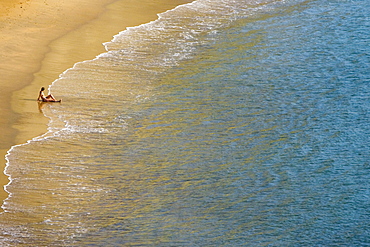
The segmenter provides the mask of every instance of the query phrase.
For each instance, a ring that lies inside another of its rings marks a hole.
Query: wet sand
[[[62,72],[71,67],[77,62],[92,59],[105,51],[102,43],[110,41],[114,35],[128,27],[135,26],[157,19],[157,14],[173,8],[178,5],[190,2],[190,0],[134,0],[81,0],[77,1],[67,0],[62,1],[56,0],[43,0],[23,1],[5,0],[0,3],[0,7],[3,11],[0,15],[0,71],[1,75],[0,82],[0,104],[1,108],[0,115],[0,130],[2,134],[0,141],[0,154],[2,158],[0,164],[0,169],[4,171],[5,163],[5,155],[11,146],[24,143],[29,140],[46,132],[48,120],[43,114],[36,100],[40,86],[48,87]],[[8,183],[7,177],[1,173],[0,182],[2,186]],[[0,194],[1,201],[7,197],[7,193],[1,189]],[[54,96],[58,98],[57,92],[52,92]],[[46,153],[42,158],[48,159]]]

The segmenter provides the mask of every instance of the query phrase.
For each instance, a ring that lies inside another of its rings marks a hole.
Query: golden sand
[[[36,99],[41,86],[48,87],[62,72],[71,67],[77,62],[92,59],[105,51],[102,43],[110,41],[114,35],[122,31],[127,27],[136,26],[156,19],[158,14],[174,7],[192,1],[188,0],[85,0],[39,0],[17,1],[3,0],[0,4],[2,11],[0,15],[0,71],[1,75],[0,82],[0,129],[1,133],[0,144],[0,154],[3,158],[12,145],[21,144],[37,136],[46,132],[48,119],[44,117],[38,106]],[[9,182],[6,176],[0,175],[0,185],[4,185]],[[7,193],[0,190],[0,201],[7,197]],[[5,165],[5,158],[0,164],[0,169],[3,170]]]

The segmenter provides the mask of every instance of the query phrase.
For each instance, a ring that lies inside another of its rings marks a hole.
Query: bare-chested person
[[[52,94],[50,94],[46,96],[45,96],[43,92],[45,89],[46,88],[42,87],[39,93],[39,96],[37,100],[39,101],[46,102],[60,102],[63,100],[56,100]]]

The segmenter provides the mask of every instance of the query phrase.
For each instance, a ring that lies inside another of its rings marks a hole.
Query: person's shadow
[[[38,102],[38,108],[40,113],[43,113],[42,109],[44,108],[45,104],[49,103],[47,102],[38,101],[37,104]]]
[[[37,101],[38,103],[38,108],[40,113],[42,113],[42,109],[44,108],[46,104],[53,103],[62,103],[60,101],[52,102]]]

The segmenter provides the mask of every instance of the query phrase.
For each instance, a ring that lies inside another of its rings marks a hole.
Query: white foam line
[[[15,148],[27,145],[33,142],[45,140],[52,137],[56,136],[59,133],[65,129],[67,129],[67,127],[65,127],[56,131],[52,129],[49,127],[47,132],[39,136],[33,138],[25,143],[14,145],[8,150],[6,155],[5,156],[6,164],[3,173],[8,177],[9,181],[5,186],[4,184],[4,191],[9,194],[7,198],[3,200],[3,203],[1,207],[3,210],[3,212],[0,212],[0,214],[7,212],[5,205],[6,205],[8,200],[12,197],[12,193],[7,189],[10,184],[12,183],[13,179],[10,173],[7,172],[8,169],[10,165],[10,161],[8,157],[12,152]],[[49,116],[50,122],[52,122],[51,118]]]
[[[105,53],[100,54],[97,58],[109,52],[107,46],[108,44],[116,41],[118,37],[133,29],[137,29],[144,26],[148,26],[157,22],[158,22],[165,17],[162,17],[167,13],[176,11],[177,9],[182,8],[185,6],[189,6],[194,4],[197,2],[199,2],[199,0],[195,0],[195,1],[188,3],[176,6],[175,8],[171,9],[161,13],[157,14],[158,18],[155,20],[151,21],[147,23],[141,24],[137,26],[131,27],[127,27],[126,30],[124,30],[113,36],[113,38],[111,41],[103,43],[103,45],[105,48],[107,52]]]
[[[105,48],[106,52],[104,52],[98,55],[93,59],[91,59],[75,63],[72,67],[66,70],[61,74],[59,75],[58,79],[54,80],[49,87],[49,92],[51,90],[53,85],[61,79],[62,79],[65,74],[70,70],[71,70],[75,69],[77,65],[91,61],[94,61],[102,57],[109,55],[113,51],[109,51],[107,46],[108,44],[116,41],[118,37],[132,30],[133,29],[137,29],[144,26],[148,26],[159,21],[163,18],[162,16],[167,13],[172,12],[178,9],[178,8],[182,8],[185,6],[189,6],[194,4],[200,0],[195,0],[195,1],[177,6],[174,8],[161,13],[157,14],[158,18],[155,20],[145,23],[138,25],[139,26],[128,27],[124,30],[113,36],[112,40],[107,42],[102,43],[102,44]]]

